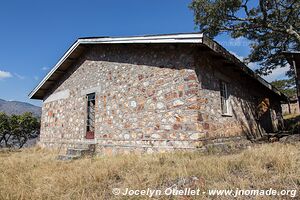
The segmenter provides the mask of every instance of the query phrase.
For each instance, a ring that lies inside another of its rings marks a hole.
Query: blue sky
[[[193,12],[187,7],[191,0],[130,0],[126,1],[122,0],[111,0],[107,1],[101,0],[90,0],[86,1],[74,0],[62,0],[40,1],[28,0],[24,1],[20,0],[11,0],[9,1],[1,1],[0,8],[0,98],[7,100],[15,100],[28,102],[37,105],[41,105],[41,101],[33,100],[29,100],[27,95],[39,82],[69,47],[78,37],[99,36],[121,36],[150,34],[196,32],[193,20]],[[248,42],[243,39],[231,39],[225,35],[214,38],[231,52],[241,58],[245,57],[249,51]],[[281,69],[274,72],[267,80],[271,80],[283,78],[285,70]],[[252,67],[256,67],[253,63]]]

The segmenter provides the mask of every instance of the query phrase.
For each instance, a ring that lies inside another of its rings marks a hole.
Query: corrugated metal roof
[[[80,38],[75,42],[72,45],[66,52],[63,56],[51,70],[43,79],[34,89],[29,95],[30,98],[35,99],[43,99],[47,92],[51,87],[53,81],[57,81],[66,71],[70,65],[70,61],[76,58],[84,49],[84,45],[91,44],[197,44],[206,46],[216,53],[235,64],[239,66],[244,73],[247,74],[272,91],[284,99],[287,98],[269,83],[256,74],[250,69],[242,62],[220,45],[216,42],[206,37],[201,33],[182,33],[180,34],[173,34],[151,35],[139,36],[117,37],[94,37]]]

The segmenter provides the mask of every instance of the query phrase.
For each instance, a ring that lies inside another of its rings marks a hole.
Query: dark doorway
[[[265,131],[267,133],[271,133],[273,132],[273,128],[271,116],[271,112],[269,108],[265,113],[260,116],[260,124]]]
[[[265,98],[261,100],[260,100],[258,104],[258,115],[259,123],[266,133],[272,133],[273,131],[273,126],[272,122],[270,106],[270,102],[269,98]]]
[[[95,93],[92,93],[87,95],[87,114],[86,131],[86,139],[94,139],[95,135]]]

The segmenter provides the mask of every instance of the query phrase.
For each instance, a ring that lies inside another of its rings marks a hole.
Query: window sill
[[[222,114],[223,117],[232,117],[232,114]]]

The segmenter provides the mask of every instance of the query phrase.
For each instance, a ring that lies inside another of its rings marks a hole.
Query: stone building
[[[300,113],[299,109],[299,105],[298,98],[290,98],[288,102],[289,103],[284,103],[281,105],[282,109],[283,116],[284,115],[294,114],[298,114]]]
[[[250,139],[260,137],[266,133],[278,131],[278,118],[281,114],[281,101],[285,101],[286,97],[270,84],[258,76],[239,60],[214,41],[197,32],[189,34],[178,34],[112,38],[110,37],[81,38],[76,41],[34,90],[29,94],[30,98],[43,100],[40,145],[51,147],[66,147],[78,144],[95,144],[98,152],[121,152],[134,151],[141,152],[166,151],[176,149],[194,149],[203,147],[210,141],[217,141],[228,138],[246,138]]]

